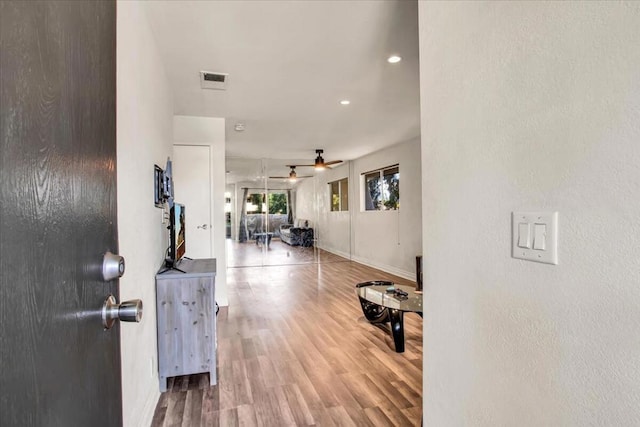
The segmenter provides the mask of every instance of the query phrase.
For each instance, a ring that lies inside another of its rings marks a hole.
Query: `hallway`
[[[384,279],[412,285],[410,281],[346,260],[342,262],[289,266],[234,268],[228,269],[229,307],[221,308],[218,318],[218,386],[209,387],[207,374],[178,377],[169,381],[169,392],[162,394],[156,410],[152,426],[219,426],[253,425],[264,426],[309,425],[401,426],[420,425],[422,394],[422,319],[413,313],[405,316],[406,351],[402,354],[395,353],[390,334],[370,324],[364,319],[354,291],[354,284],[367,280]]]

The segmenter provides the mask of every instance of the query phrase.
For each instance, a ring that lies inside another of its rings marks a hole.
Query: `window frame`
[[[279,191],[277,190],[268,190],[267,192],[263,191],[254,191],[249,193],[247,197],[247,204],[249,203],[254,204],[250,200],[252,196],[257,195],[262,196],[262,201],[258,211],[249,211],[247,208],[247,214],[276,215],[288,215],[288,207],[289,203],[288,198],[288,194],[286,190]],[[285,212],[279,214],[275,213],[273,214],[269,212],[271,205],[269,202],[269,196],[273,194],[280,194],[284,195],[285,201]],[[266,205],[265,206],[265,211],[262,210],[262,204]]]
[[[345,177],[340,179],[328,182],[329,190],[329,212],[349,212],[349,177]],[[337,197],[337,205],[338,209],[334,209],[334,195],[338,196]],[[338,190],[337,195],[334,191],[333,185],[336,185]],[[342,184],[345,184],[346,188],[345,190]]]
[[[361,173],[361,212],[388,211],[400,211],[400,168],[399,164],[394,164],[388,166]],[[371,200],[372,207],[370,209],[366,199],[372,195],[369,188],[370,183],[373,179],[377,180],[379,191],[379,200]],[[387,202],[393,203],[393,194],[389,189],[385,189],[385,183],[392,181],[397,174],[397,187],[396,196],[397,200],[394,206],[389,206]],[[390,181],[387,177],[392,177]]]

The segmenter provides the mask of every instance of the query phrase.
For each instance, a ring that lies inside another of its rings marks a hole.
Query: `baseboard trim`
[[[330,248],[324,247],[318,244],[318,248],[336,255],[340,256],[349,260],[351,259],[351,255],[347,252],[342,252],[344,251],[337,250]]]
[[[321,249],[331,253],[351,260],[370,267],[383,271],[387,273],[395,275],[408,280],[415,282],[415,272],[401,269],[389,265],[381,264],[375,261],[375,263],[368,259],[356,256],[353,256],[347,253],[329,248],[318,246]]]
[[[139,423],[135,424],[138,426],[151,426],[155,412],[156,407],[160,397],[159,386],[158,387],[154,387],[147,397]],[[159,385],[158,381],[156,376],[156,385]]]
[[[356,262],[397,276],[415,282],[415,273],[411,271],[404,270],[391,266],[383,264],[376,262],[374,263],[367,259],[361,257],[353,256],[352,255],[351,260]]]

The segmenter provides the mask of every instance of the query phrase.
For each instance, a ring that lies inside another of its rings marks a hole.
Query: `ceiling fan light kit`
[[[322,156],[323,150],[321,149],[316,149],[317,157],[316,157],[314,165],[297,165],[300,166],[312,166],[317,170],[322,170],[326,169],[330,166],[336,164],[342,163],[342,160],[337,160],[326,162]]]
[[[317,157],[316,157],[314,166],[316,170],[323,170],[327,167],[326,166],[325,162],[322,156],[323,150],[321,149],[316,149]]]

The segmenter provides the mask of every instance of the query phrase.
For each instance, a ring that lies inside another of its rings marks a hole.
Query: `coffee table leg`
[[[396,352],[400,353],[404,352],[405,346],[404,339],[403,316],[404,311],[388,308],[389,315],[389,319]]]
[[[363,313],[366,319],[372,323],[382,323],[388,321],[388,309],[379,305],[369,302],[360,297],[359,299]]]

